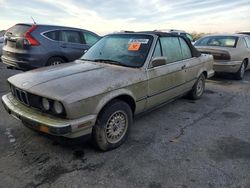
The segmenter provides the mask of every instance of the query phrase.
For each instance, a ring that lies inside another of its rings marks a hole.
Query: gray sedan
[[[249,36],[240,34],[232,34],[230,35],[211,35],[204,37],[200,39],[195,43],[195,47],[201,52],[207,54],[212,54],[214,58],[214,68],[215,72],[220,72],[231,73],[235,74],[235,78],[240,80],[243,79],[245,71],[249,69],[250,69],[250,63],[249,65],[250,55],[250,40]]]

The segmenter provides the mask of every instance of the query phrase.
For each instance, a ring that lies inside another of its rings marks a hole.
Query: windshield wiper
[[[123,65],[121,62],[113,60],[107,59],[95,59],[92,61],[97,62],[102,62],[106,63],[119,65]]]

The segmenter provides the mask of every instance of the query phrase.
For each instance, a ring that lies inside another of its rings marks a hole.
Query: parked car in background
[[[172,29],[168,30],[156,30],[154,31],[159,31],[164,32],[171,33],[182,36],[188,39],[193,43],[195,42],[191,34],[187,33],[188,32],[181,30]]]
[[[249,36],[240,34],[229,34],[225,35],[211,35],[204,37],[200,39],[195,43],[195,47],[202,53],[208,54],[212,54],[214,58],[214,68],[215,72],[231,73],[235,74],[235,79],[243,79],[246,70],[250,69],[250,63],[249,65],[250,57],[250,40]]]
[[[242,34],[249,35],[250,37],[250,31],[241,31],[243,32],[239,32],[238,34]]]
[[[0,59],[2,55],[2,50],[4,43],[4,37],[0,37]]]
[[[4,30],[0,30],[0,37],[3,37],[6,31]]]
[[[183,36],[190,40],[192,43],[195,42],[191,34],[190,34],[185,31],[181,30],[177,30],[171,29],[170,32],[176,34]]]
[[[112,34],[105,36],[86,52],[80,60],[76,60],[74,63],[56,66],[51,69],[45,68],[16,75],[8,79],[11,87],[11,93],[3,96],[2,100],[5,107],[8,112],[15,117],[19,118],[26,126],[49,134],[73,138],[92,133],[98,147],[102,150],[107,150],[115,148],[122,144],[128,135],[128,131],[132,123],[134,115],[156,107],[188,93],[192,99],[199,99],[202,95],[205,89],[205,79],[213,76],[214,72],[212,68],[213,64],[213,57],[210,55],[201,55],[188,40],[184,37],[167,33],[150,32],[144,33],[136,33],[126,33]]]
[[[27,70],[45,66],[49,66],[73,61],[79,58],[83,55],[85,50],[89,49],[92,45],[100,39],[98,35],[90,31],[85,30],[76,28],[65,27],[59,26],[45,25],[33,24],[17,24],[6,31],[5,36],[5,44],[3,48],[3,52],[2,59],[3,63],[11,67],[23,70]]]

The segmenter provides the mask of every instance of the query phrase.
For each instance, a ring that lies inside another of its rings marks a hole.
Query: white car
[[[249,62],[250,58],[250,38],[248,35],[238,34],[225,34],[227,35],[221,34],[223,35],[210,35],[202,38],[198,40],[195,44],[195,46],[201,53],[213,55],[214,59],[214,64],[213,68],[215,72],[231,73],[235,74],[235,78],[239,80],[243,79],[246,70],[250,70],[250,66]]]

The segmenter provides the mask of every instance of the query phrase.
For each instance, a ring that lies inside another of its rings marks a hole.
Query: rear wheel
[[[60,57],[53,57],[48,60],[46,65],[49,66],[53,66],[64,63],[66,62]]]
[[[105,151],[119,147],[126,139],[128,135],[130,125],[132,124],[132,111],[129,105],[126,103],[120,100],[115,100],[108,104],[104,109],[99,116],[93,130],[93,135],[95,142],[99,149]]]
[[[205,78],[204,74],[201,74],[197,80],[189,94],[190,98],[194,100],[200,99],[202,96],[204,92],[205,88]]]
[[[246,67],[246,61],[245,59],[242,63],[241,67],[240,68],[236,74],[235,73],[235,78],[238,80],[242,80],[244,76]]]

